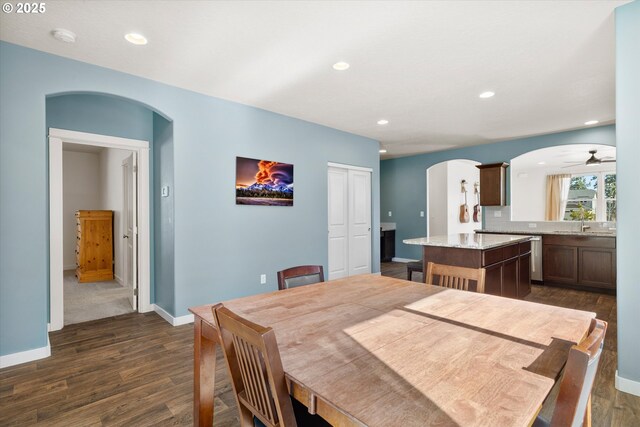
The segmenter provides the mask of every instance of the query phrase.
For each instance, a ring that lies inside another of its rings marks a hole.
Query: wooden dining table
[[[274,329],[291,395],[333,425],[384,426],[528,426],[533,422],[565,363],[570,346],[585,338],[594,313],[563,308],[484,294],[449,289],[375,275],[362,275],[222,302],[226,307],[254,322]],[[210,304],[189,309],[195,316],[194,339],[194,425],[212,426],[213,416],[215,353],[218,337]]]

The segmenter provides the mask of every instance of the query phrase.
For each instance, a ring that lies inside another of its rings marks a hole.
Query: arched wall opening
[[[602,144],[574,144],[549,147],[527,152],[512,159],[510,167],[511,221],[570,221],[575,217],[579,205],[585,208],[586,220],[597,221],[615,221],[616,215],[615,197],[616,193],[616,147]],[[566,193],[561,201],[563,214],[553,220],[548,217],[547,206],[553,203],[548,199],[547,182],[549,176],[560,176],[567,177]],[[587,162],[592,156],[592,150],[595,161]]]
[[[474,190],[474,184],[479,183],[479,169],[475,167],[480,162],[464,159],[456,159],[442,162],[429,167],[426,171],[426,183],[427,193],[426,198],[427,232],[428,236],[444,235],[462,233],[471,233],[475,230],[481,228],[481,218],[479,213],[474,217],[474,208],[480,213],[480,209]],[[462,213],[464,209],[468,214],[468,222]]]
[[[105,93],[87,92],[54,93],[46,97],[46,130],[59,129],[91,135],[103,136],[112,140],[147,141],[148,171],[144,179],[147,184],[140,182],[139,186],[146,194],[148,209],[148,232],[146,236],[148,249],[148,287],[147,294],[138,305],[138,311],[148,311],[154,308],[152,304],[161,302],[163,307],[172,311],[174,302],[174,235],[173,214],[174,210],[173,195],[173,122],[163,113],[138,101]],[[117,254],[122,238],[122,229],[114,233],[114,246]],[[120,212],[116,212],[113,228],[119,228],[121,217]],[[114,269],[117,275],[121,272],[121,267],[115,264]],[[49,298],[51,307],[55,296],[50,291]],[[82,152],[82,140],[74,149]],[[109,149],[109,152],[120,154],[117,149]],[[103,168],[110,160],[100,162]],[[53,272],[50,267],[50,285]],[[50,318],[53,324],[52,313],[50,311]],[[49,152],[50,162],[53,153]],[[140,272],[139,279],[143,279]]]

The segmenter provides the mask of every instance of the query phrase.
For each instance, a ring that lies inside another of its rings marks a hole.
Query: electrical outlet
[[[388,217],[392,217],[392,211],[388,211]]]
[[[535,223],[529,223],[528,226],[530,228],[537,228],[537,224]]]
[[[494,217],[502,217],[502,212],[498,210],[494,211]]]
[[[424,211],[420,211],[420,217],[424,217],[425,215]]]
[[[266,284],[266,274],[261,274],[260,277],[260,284]]]

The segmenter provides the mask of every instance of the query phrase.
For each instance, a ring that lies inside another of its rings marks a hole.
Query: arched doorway
[[[469,233],[481,227],[481,219],[477,216],[478,222],[473,221],[473,209],[477,202],[474,193],[474,184],[479,182],[479,170],[474,166],[480,163],[471,160],[461,159],[456,159],[439,163],[428,168],[426,172],[427,204],[426,208],[427,220],[427,236],[443,235],[461,233]],[[460,221],[460,206],[466,206],[469,213],[469,222]],[[466,199],[462,183],[465,180]]]

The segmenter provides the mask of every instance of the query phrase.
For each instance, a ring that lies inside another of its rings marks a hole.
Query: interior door
[[[328,276],[329,280],[348,276],[348,197],[348,170],[340,168],[329,167],[328,175]]]
[[[123,279],[126,287],[130,288],[129,298],[132,308],[137,311],[137,294],[138,290],[137,275],[137,162],[136,153],[133,153],[124,160],[122,165],[123,173],[123,207],[122,211],[123,249]]]
[[[360,274],[364,274],[371,273],[371,173],[367,171],[349,169],[348,172],[348,189],[349,209],[348,213],[349,223],[349,239],[348,243],[349,251],[349,276]]]

